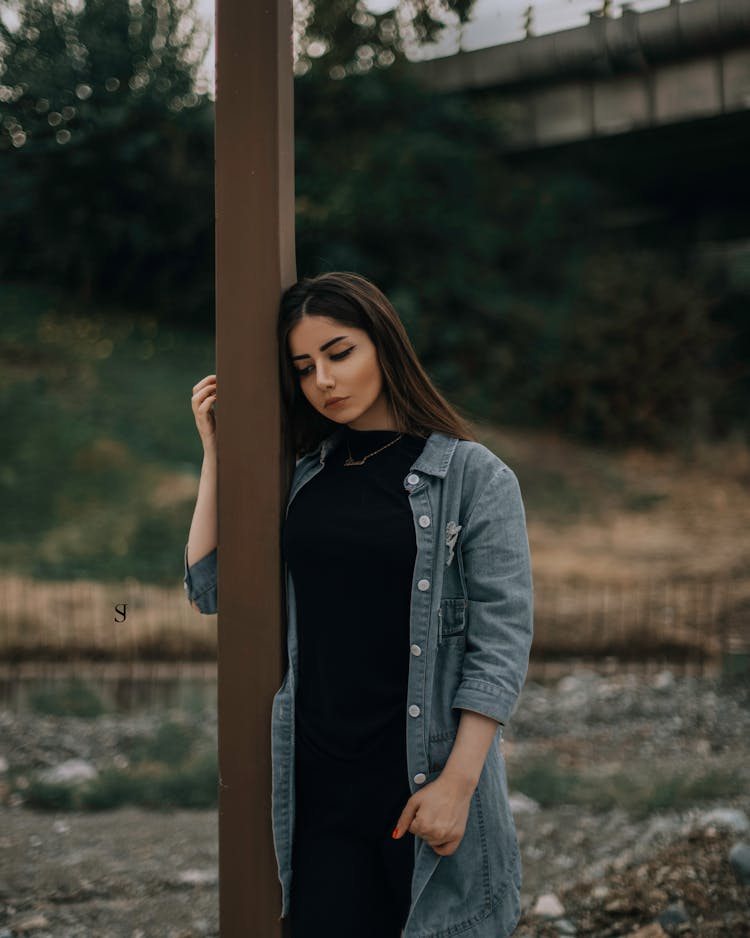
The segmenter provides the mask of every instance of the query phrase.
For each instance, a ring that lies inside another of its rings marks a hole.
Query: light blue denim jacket
[[[525,680],[533,631],[533,587],[524,506],[515,472],[485,446],[433,431],[403,482],[413,513],[417,550],[411,590],[409,673],[405,714],[409,783],[412,794],[439,776],[455,741],[462,709],[476,711],[501,721],[472,796],[465,834],[454,853],[443,857],[416,835],[411,907],[402,938],[504,938],[513,932],[520,917],[521,862],[516,829],[510,808],[504,757],[499,744],[504,726],[514,711]],[[299,673],[294,586],[287,567],[288,665],[283,681],[273,699],[271,720],[273,837],[282,892],[281,918],[289,915],[295,798],[294,783],[294,700]],[[202,613],[217,613],[217,548],[188,568],[186,545],[184,586]],[[323,465],[327,455],[343,437],[341,426],[296,464],[287,505]]]

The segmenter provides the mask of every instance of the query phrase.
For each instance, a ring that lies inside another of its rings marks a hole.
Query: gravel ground
[[[718,678],[676,678],[667,670],[651,676],[603,676],[581,667],[548,686],[528,680],[503,743],[523,861],[523,914],[516,935],[537,938],[568,934],[598,938],[642,932],[644,938],[672,935],[750,937],[750,885],[740,883],[727,857],[734,843],[750,843],[750,698],[749,685],[724,686]],[[31,935],[41,938],[151,938],[218,935],[217,812],[210,810],[156,812],[132,807],[97,813],[31,811],[0,777],[0,938]],[[703,797],[642,816],[618,804],[598,812],[570,802],[543,808],[515,785],[530,762],[540,757],[587,776],[627,772],[627,778],[646,784],[654,773],[703,776],[713,770],[733,771],[739,782],[734,792],[713,797],[709,784]],[[99,768],[123,762],[124,740],[153,731],[164,714],[98,718],[94,721],[11,713],[0,711],[0,764],[10,776],[21,767],[28,776],[74,757]],[[215,739],[215,713],[205,712],[192,718],[195,732],[210,746]]]

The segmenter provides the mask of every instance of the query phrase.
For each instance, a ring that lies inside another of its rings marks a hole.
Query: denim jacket
[[[412,794],[439,776],[455,741],[462,709],[476,711],[500,722],[472,797],[464,836],[453,854],[442,857],[417,835],[410,910],[402,938],[504,938],[513,932],[520,917],[521,860],[515,824],[509,805],[505,764],[501,746],[503,727],[514,711],[525,680],[533,632],[533,586],[524,508],[516,473],[484,445],[433,431],[403,481],[413,513],[417,550],[411,590],[409,670],[405,716],[409,784]],[[299,676],[294,587],[288,567],[285,571],[288,617],[287,647],[288,664],[282,684],[273,699],[271,716],[273,837],[282,893],[281,919],[289,914],[295,798],[294,783],[295,688]],[[188,568],[186,546],[184,584],[188,596],[203,613],[217,613],[217,548]],[[286,509],[302,486],[322,469],[328,453],[340,442],[344,429],[340,427],[296,463]]]

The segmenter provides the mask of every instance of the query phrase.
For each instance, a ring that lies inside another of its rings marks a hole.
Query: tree
[[[75,9],[63,0],[18,0],[12,8],[18,22],[14,29],[0,19],[0,156],[4,169],[0,177],[0,222],[6,235],[0,275],[45,277],[76,288],[84,301],[102,293],[112,298],[135,299],[142,279],[149,278],[163,302],[205,303],[208,298],[184,289],[185,275],[197,264],[212,263],[212,106],[204,90],[196,89],[196,76],[210,37],[194,12],[195,0],[93,0]]]
[[[300,0],[295,5],[298,46],[297,74],[306,74],[313,59],[321,59],[332,78],[341,78],[348,74],[360,74],[373,68],[387,68],[399,59],[405,59],[408,47],[426,46],[437,41],[448,24],[462,26],[469,20],[475,0],[396,0],[392,9],[382,13],[374,13],[360,0]]]

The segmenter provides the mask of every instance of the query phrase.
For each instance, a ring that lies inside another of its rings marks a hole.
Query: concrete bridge
[[[625,8],[619,18],[590,14],[588,25],[412,64],[415,74],[430,87],[444,91],[473,89],[492,93],[493,105],[508,127],[507,151],[525,151],[727,115],[750,117],[750,0],[672,0],[671,5],[641,13]]]

